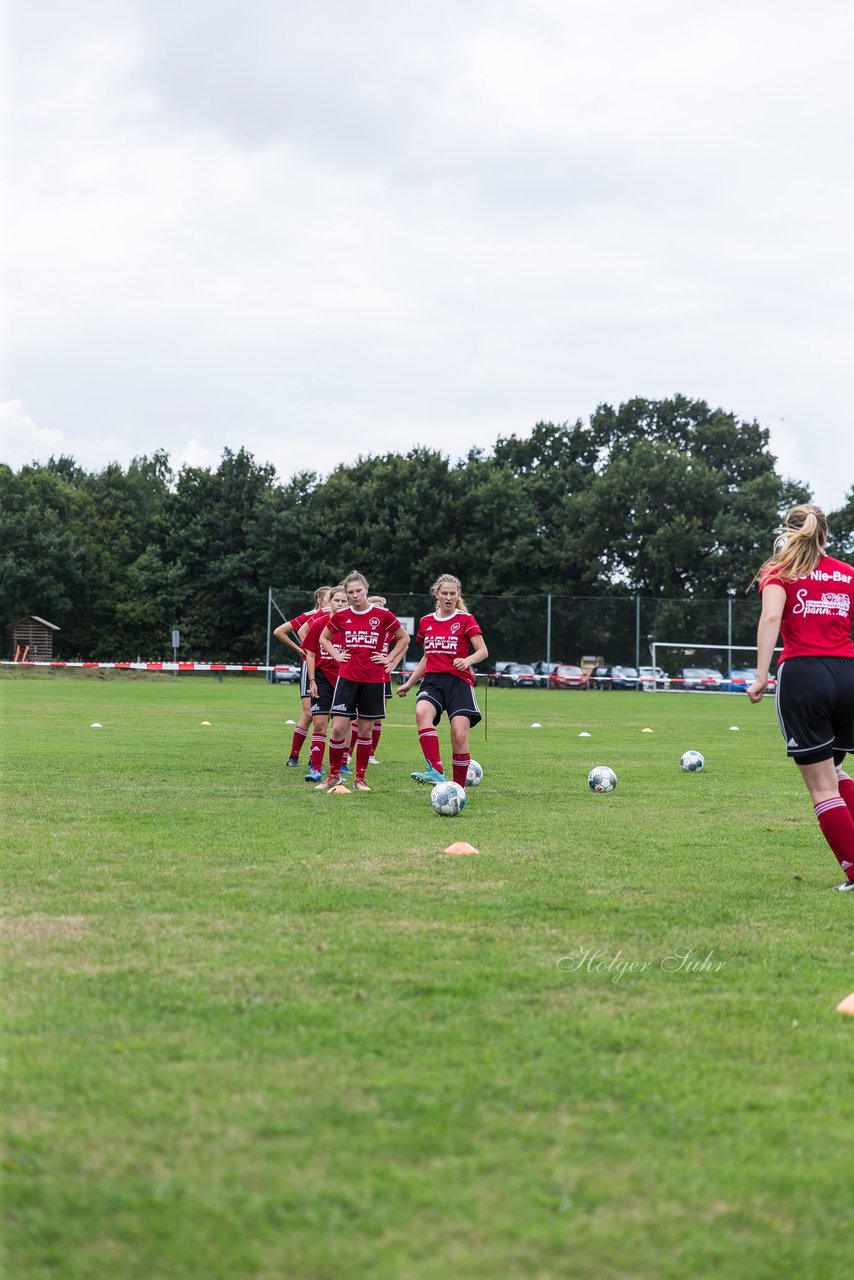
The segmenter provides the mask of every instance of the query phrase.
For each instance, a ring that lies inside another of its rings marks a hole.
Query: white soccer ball
[[[698,772],[703,770],[705,762],[702,754],[695,750],[688,750],[680,757],[680,766],[683,771],[690,772]]]
[[[469,763],[466,778],[466,787],[475,787],[479,785],[483,779],[483,769],[476,760],[472,759]]]
[[[439,782],[431,791],[431,804],[435,813],[441,816],[457,816],[465,806],[467,801],[465,789],[458,784],[451,781]]]
[[[597,793],[608,793],[613,791],[617,784],[617,777],[614,771],[606,766],[595,766],[588,775],[588,784],[591,790]]]

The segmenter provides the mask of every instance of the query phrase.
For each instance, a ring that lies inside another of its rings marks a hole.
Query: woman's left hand
[[[768,679],[762,680],[756,678],[747,689],[747,697],[754,704],[760,702],[766,691],[768,686]]]

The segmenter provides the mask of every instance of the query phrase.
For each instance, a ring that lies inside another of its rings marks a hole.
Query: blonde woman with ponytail
[[[854,644],[850,633],[854,614],[854,567],[825,554],[828,530],[825,514],[813,504],[802,504],[789,511],[771,557],[756,575],[763,603],[757,634],[757,676],[747,691],[750,702],[759,703],[768,686],[770,665],[778,636],[782,633],[783,651],[777,668],[777,713],[788,756],[796,763],[808,789],[820,828],[847,878],[837,889],[854,891],[854,781],[840,768],[847,752],[854,751]]]
[[[425,768],[411,773],[413,781],[434,784],[446,779],[441,759],[437,727],[444,711],[450,721],[453,781],[465,787],[470,759],[468,731],[482,719],[475,695],[475,677],[472,668],[487,657],[488,653],[479,624],[466,608],[459,579],[448,573],[439,576],[429,591],[436,601],[436,612],[421,618],[415,639],[423,645],[424,654],[415,671],[398,689],[398,696],[405,697],[415,684],[420,684],[416,702],[416,723],[420,746],[425,758]]]

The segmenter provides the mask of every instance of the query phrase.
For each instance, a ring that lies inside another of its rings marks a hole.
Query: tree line
[[[0,466],[0,610],[4,624],[31,612],[58,624],[61,656],[103,660],[170,656],[169,628],[181,627],[184,657],[254,660],[265,651],[267,586],[305,593],[357,565],[384,594],[423,591],[439,572],[456,572],[471,596],[647,597],[661,602],[743,595],[758,564],[768,555],[773,530],[786,507],[811,497],[806,485],[778,475],[766,428],[678,395],[662,401],[634,399],[616,408],[602,404],[586,423],[538,423],[529,435],[499,437],[491,451],[474,449],[457,461],[425,447],[337,466],[327,477],[304,471],[284,481],[244,449],[226,449],[216,470],[185,465],[175,473],[165,450],[89,473],[65,455],[18,469]],[[836,554],[854,553],[854,486],[841,510],[829,514]]]

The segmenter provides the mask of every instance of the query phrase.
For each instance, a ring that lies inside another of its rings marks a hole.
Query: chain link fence
[[[490,654],[490,665],[496,661],[579,663],[583,656],[596,656],[606,663],[634,665],[651,663],[650,646],[651,642],[720,645],[720,650],[705,653],[702,665],[725,666],[728,646],[754,645],[760,608],[759,596],[755,592],[744,598],[674,599],[639,596],[601,597],[549,595],[515,596],[466,595],[466,606],[480,623]],[[313,597],[304,591],[270,588],[268,637],[281,620],[291,618],[313,607]],[[419,619],[436,606],[429,594],[392,592],[386,595],[387,605],[399,618],[413,621],[413,635]],[[269,653],[274,662],[281,657],[281,646],[272,638]],[[672,659],[672,666],[683,665],[681,659]]]

